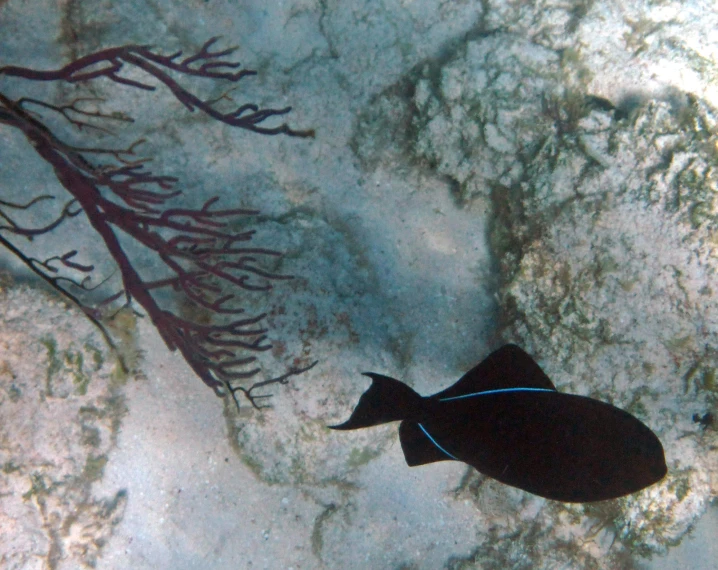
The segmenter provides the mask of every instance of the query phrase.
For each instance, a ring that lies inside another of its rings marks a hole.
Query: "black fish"
[[[583,396],[559,393],[535,361],[518,346],[509,344],[495,351],[449,388],[432,396],[422,397],[398,380],[375,373],[366,373],[373,383],[362,396],[348,421],[331,428],[341,430],[357,429],[400,420],[399,435],[407,465],[414,466],[447,460],[461,461],[499,481],[549,499],[567,502],[590,502],[616,498],[640,490],[661,480],[667,472],[662,445],[655,434],[634,416],[609,404]]]

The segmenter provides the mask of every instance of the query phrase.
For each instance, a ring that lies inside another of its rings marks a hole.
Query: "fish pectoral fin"
[[[401,422],[399,429],[399,435],[406,462],[408,466],[418,466],[440,461],[453,460],[457,459],[437,445],[419,423],[406,420]]]

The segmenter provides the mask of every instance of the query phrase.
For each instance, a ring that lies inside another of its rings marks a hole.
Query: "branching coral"
[[[239,407],[237,393],[242,393],[256,409],[266,395],[255,394],[256,389],[284,382],[312,367],[298,360],[281,376],[243,385],[260,372],[256,354],[271,349],[263,322],[266,312],[249,316],[236,304],[238,292],[270,290],[274,281],[292,278],[266,268],[268,261],[281,256],[279,251],[246,245],[254,232],[231,229],[240,219],[259,213],[253,209],[217,209],[218,196],[208,199],[201,208],[173,207],[169,202],[181,194],[175,177],[152,173],[145,167],[148,160],[135,154],[141,138],[126,148],[82,147],[66,143],[47,126],[40,111],[59,115],[80,131],[95,129],[108,132],[102,125],[110,121],[133,122],[127,115],[85,109],[86,97],[80,97],[58,106],[29,96],[14,100],[0,90],[0,123],[20,130],[41,158],[48,164],[69,196],[56,219],[39,227],[28,227],[16,222],[10,212],[27,210],[56,198],[46,194],[22,201],[0,200],[0,242],[54,288],[79,305],[111,344],[111,339],[102,324],[102,317],[112,305],[138,303],[150,318],[169,349],[178,350],[197,375],[219,395],[230,394]],[[176,77],[204,78],[235,83],[254,73],[227,59],[237,48],[212,50],[218,38],[211,38],[195,53],[184,57],[181,51],[165,57],[148,46],[130,45],[102,50],[80,58],[57,70],[43,71],[13,66],[0,67],[0,77],[46,82],[80,83],[104,78],[112,83],[148,91],[157,89],[150,81],[163,83],[189,111],[197,110],[220,122],[259,134],[313,137],[312,130],[294,130],[285,123],[268,127],[265,120],[287,114],[292,108],[264,109],[249,102],[222,112],[220,103],[230,97],[203,99],[182,85]],[[26,254],[14,238],[32,238],[52,231],[71,218],[85,215],[114,261],[121,276],[122,288],[93,304],[87,301],[94,265],[77,261],[77,249],[41,260]],[[162,268],[152,279],[141,276],[126,245],[127,238],[155,254]],[[193,319],[159,301],[165,291],[171,291],[192,306],[211,315],[212,319]]]

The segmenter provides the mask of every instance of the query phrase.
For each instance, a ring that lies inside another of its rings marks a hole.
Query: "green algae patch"
[[[311,546],[313,554],[318,558],[321,559],[321,554],[324,546],[323,535],[324,526],[330,517],[336,513],[338,507],[334,504],[328,504],[325,508],[316,518],[312,529],[311,538]]]
[[[368,463],[372,460],[380,455],[382,450],[369,447],[363,448],[353,448],[350,452],[347,461],[347,466],[353,470]]]
[[[90,455],[87,459],[83,471],[82,476],[86,481],[91,483],[97,481],[102,478],[103,472],[108,460],[107,456],[104,455],[100,456],[94,456]]]
[[[45,382],[45,392],[47,397],[57,397],[64,398],[68,396],[70,392],[67,382],[68,377],[73,386],[72,391],[78,395],[85,395],[93,375],[99,371],[105,363],[101,351],[92,344],[87,342],[80,346],[73,342],[66,349],[59,349],[56,339],[50,336],[40,338],[40,344],[46,349],[47,364]]]
[[[47,367],[45,384],[46,388],[46,395],[51,398],[54,395],[53,390],[53,379],[58,372],[62,369],[62,362],[57,353],[57,342],[51,337],[47,337],[40,339],[40,341],[47,351]]]

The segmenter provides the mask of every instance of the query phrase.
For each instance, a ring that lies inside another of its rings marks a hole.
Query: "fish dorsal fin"
[[[525,388],[556,391],[555,386],[535,361],[521,348],[513,344],[507,344],[492,353],[485,359],[465,374],[453,385],[441,392],[434,394],[431,398],[445,399],[470,394],[496,390]]]

